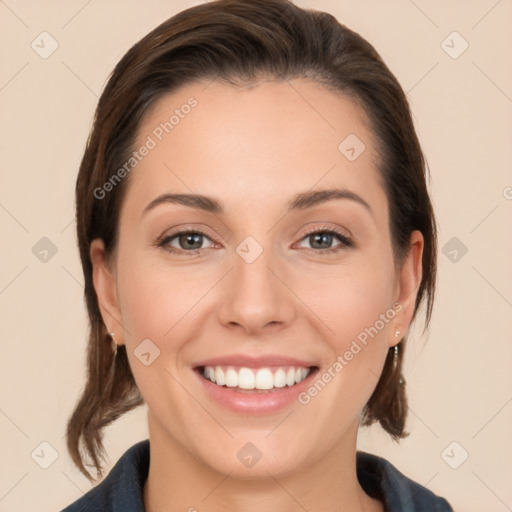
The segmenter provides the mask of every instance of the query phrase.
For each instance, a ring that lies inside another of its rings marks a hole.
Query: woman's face
[[[307,80],[265,81],[251,87],[236,87],[215,82],[191,84],[161,99],[143,121],[135,147],[138,151],[120,214],[118,247],[110,269],[105,263],[101,241],[92,244],[95,284],[106,325],[126,347],[134,377],[148,407],[151,441],[173,445],[203,464],[220,472],[249,477],[283,474],[353,450],[360,412],[377,384],[388,350],[408,329],[421,272],[422,237],[413,232],[410,255],[401,270],[395,270],[389,228],[388,202],[377,172],[379,153],[362,111],[351,100]]]

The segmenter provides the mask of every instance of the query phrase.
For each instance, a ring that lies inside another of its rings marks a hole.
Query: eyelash
[[[314,228],[308,231],[302,236],[301,241],[310,236],[314,234],[325,234],[334,236],[340,243],[339,245],[326,249],[308,249],[316,254],[321,254],[334,253],[340,250],[352,247],[354,245],[352,241],[349,237],[337,230],[333,228]]]
[[[332,228],[316,228],[305,233],[300,240],[301,241],[314,234],[325,234],[334,236],[340,243],[339,245],[326,249],[304,248],[316,254],[331,254],[347,248],[353,247],[353,243],[351,239],[344,234]],[[155,245],[171,253],[182,255],[186,254],[191,255],[197,254],[204,249],[193,249],[191,250],[177,249],[168,245],[174,239],[182,235],[199,235],[204,237],[213,242],[207,234],[203,232],[195,230],[182,230],[160,237],[157,241]]]

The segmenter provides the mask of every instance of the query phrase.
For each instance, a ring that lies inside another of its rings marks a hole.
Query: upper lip
[[[207,366],[231,366],[253,368],[284,366],[289,366],[309,368],[309,367],[316,366],[310,361],[302,360],[276,354],[271,354],[263,356],[253,357],[248,356],[245,354],[233,354],[231,355],[221,356],[200,361],[193,365],[195,368]]]

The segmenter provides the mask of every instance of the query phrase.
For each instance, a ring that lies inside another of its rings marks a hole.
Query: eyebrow
[[[143,212],[143,216],[150,210],[159,205],[168,203],[175,204],[179,204],[218,214],[223,213],[223,208],[220,202],[213,198],[202,195],[192,194],[174,194],[166,193],[168,194],[163,194],[157,197],[146,206]]]
[[[369,204],[359,195],[349,190],[343,189],[325,189],[327,190],[309,191],[300,193],[293,197],[288,203],[288,211],[298,210],[302,210],[336,199],[345,199],[353,201],[365,207],[373,217],[373,212]],[[150,210],[161,204],[179,204],[190,207],[217,214],[223,213],[223,208],[222,203],[211,197],[195,194],[176,194],[166,193],[157,197],[146,206],[143,212],[143,216]]]
[[[365,207],[373,217],[373,212],[369,204],[359,195],[349,190],[343,189],[326,189],[328,190],[310,191],[297,194],[289,204],[288,207],[288,211],[293,210],[301,210],[312,207],[325,202],[336,199],[345,199],[353,201]]]

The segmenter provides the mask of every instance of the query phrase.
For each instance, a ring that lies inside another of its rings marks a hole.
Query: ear
[[[424,244],[424,238],[420,231],[415,230],[411,233],[409,250],[407,255],[400,270],[396,303],[401,304],[401,309],[396,308],[399,312],[396,316],[389,337],[389,346],[393,346],[399,343],[402,338],[407,332],[411,323],[415,305],[418,290],[422,277],[422,259]],[[394,336],[397,329],[400,331],[398,336]]]
[[[103,240],[99,239],[95,239],[91,244],[90,249],[90,256],[92,264],[93,282],[94,288],[96,293],[101,314],[105,325],[109,333],[113,333],[115,341],[118,345],[124,344],[124,333],[122,325],[122,318],[117,295],[115,274],[110,267],[106,254]]]

